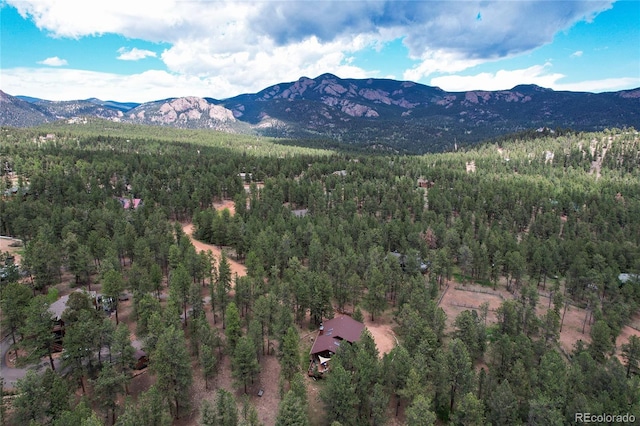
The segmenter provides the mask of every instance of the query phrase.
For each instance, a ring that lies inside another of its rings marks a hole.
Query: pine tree
[[[283,342],[282,357],[280,361],[282,368],[281,373],[285,380],[290,382],[295,374],[299,371],[300,367],[299,339],[298,334],[293,327],[289,327],[286,334]]]
[[[131,343],[129,329],[125,324],[117,326],[114,334],[112,346],[112,352],[117,358],[117,362],[116,364],[119,372],[125,375],[129,374],[133,367],[135,349]]]
[[[359,403],[352,384],[351,383],[351,374],[344,369],[340,362],[334,362],[337,360],[332,360],[331,374],[328,375],[325,386],[321,391],[321,399],[324,403],[327,410],[327,415],[328,421],[337,421],[345,425],[354,425],[357,419],[357,407]]]
[[[229,293],[231,289],[232,279],[230,266],[224,251],[222,251],[218,266],[218,275],[215,287],[215,295],[218,306],[222,314],[223,325],[223,329],[226,329],[226,315],[229,302]]]
[[[509,426],[517,424],[518,420],[518,404],[508,380],[503,380],[493,392],[488,401],[489,413],[488,419],[493,425],[500,426]]]
[[[96,380],[93,380],[93,398],[95,403],[105,411],[108,420],[110,414],[111,412],[112,420],[111,424],[115,424],[117,403],[117,396],[124,391],[124,385],[126,378],[122,373],[118,373],[112,366],[104,366]]]
[[[449,376],[449,411],[453,412],[457,400],[463,395],[471,391],[474,378],[474,374],[471,361],[465,344],[459,339],[454,339],[450,344],[447,353],[447,365]]]
[[[236,401],[233,395],[224,389],[219,389],[216,400],[216,407],[215,407],[217,418],[217,426],[237,426],[239,418],[238,414]]]
[[[627,364],[626,377],[629,378],[631,373],[632,369],[637,370],[640,362],[640,338],[636,336],[632,335],[629,339],[628,343],[622,345],[622,355],[625,360]]]
[[[306,405],[301,398],[290,390],[285,395],[279,405],[275,426],[309,426],[309,420],[307,414]]]
[[[111,269],[106,272],[103,277],[102,282],[102,291],[105,296],[111,298],[115,311],[116,319],[116,324],[119,324],[118,313],[119,297],[124,289],[124,281],[121,273],[115,270]]]
[[[187,306],[189,299],[190,279],[189,274],[184,264],[181,263],[171,272],[169,284],[169,288],[172,299],[181,303],[185,325],[187,324]]]
[[[387,302],[385,292],[385,288],[382,275],[378,268],[373,265],[367,275],[368,291],[365,297],[364,301],[366,309],[369,310],[371,316],[371,320],[375,322],[375,317],[379,314],[386,308]]]
[[[232,361],[233,376],[236,380],[238,385],[242,385],[244,388],[244,393],[247,394],[247,386],[250,381],[252,382],[261,369],[255,355],[256,349],[252,341],[246,336],[241,336],[235,349]]]
[[[16,398],[13,402],[14,416],[14,420],[19,424],[29,424],[32,422],[40,423],[44,421],[46,410],[46,405],[42,403],[47,399],[46,390],[42,385],[41,379],[34,370],[28,370],[25,376],[17,381],[16,388],[18,392]]]
[[[120,415],[116,424],[118,426],[170,426],[172,422],[168,408],[156,386],[155,385],[145,392],[141,393],[137,401],[128,400],[125,406],[125,409],[122,415]]]
[[[218,366],[218,360],[213,348],[208,344],[202,343],[200,350],[200,363],[202,367],[203,371],[203,375],[205,380],[205,389],[209,391],[209,382],[216,374]]]
[[[55,370],[52,354],[54,345],[56,338],[52,330],[53,316],[49,309],[50,305],[45,296],[39,295],[32,299],[25,312],[26,316],[24,325],[21,329],[21,333],[31,338],[22,340],[21,345],[30,355],[30,359],[34,360],[38,360],[44,356],[48,356],[50,363],[51,369]]]
[[[388,419],[387,415],[389,399],[389,394],[383,385],[376,382],[369,397],[369,403],[371,415],[370,415],[373,426],[382,426],[386,424]]]
[[[453,418],[453,422],[455,425],[470,426],[483,426],[486,424],[484,412],[484,405],[482,401],[476,397],[473,393],[469,392],[462,397]]]
[[[217,414],[214,407],[210,401],[204,399],[200,406],[200,419],[198,424],[201,426],[218,426],[218,421]]]
[[[186,342],[183,331],[171,324],[160,336],[152,357],[150,366],[157,376],[157,384],[158,390],[173,409],[174,418],[179,418],[181,408],[188,408],[189,399],[189,392],[192,381],[192,371],[189,357],[186,346]]]
[[[237,343],[242,334],[239,313],[236,304],[232,302],[228,304],[226,310],[226,314],[227,322],[225,330],[226,342],[227,348],[230,354],[234,354]]]
[[[12,341],[14,346],[16,357],[18,357],[18,349],[15,335],[17,330],[25,325],[26,314],[31,298],[31,293],[28,287],[18,282],[11,282],[3,286],[0,295],[0,306],[3,312],[1,325],[4,332],[9,331],[12,337]]]
[[[422,395],[417,395],[412,404],[407,409],[406,415],[407,417],[407,423],[413,426],[434,426],[436,419],[436,415],[431,409],[431,403],[429,399]]]

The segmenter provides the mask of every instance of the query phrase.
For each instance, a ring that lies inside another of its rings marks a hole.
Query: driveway
[[[13,368],[8,366],[6,362],[9,350],[11,346],[12,342],[11,336],[9,335],[0,341],[0,375],[4,380],[4,387],[7,389],[14,389],[17,381],[21,378],[25,376],[28,370],[34,370],[38,372],[43,372],[46,368],[50,366],[49,360],[45,358],[38,364],[33,364],[24,368]],[[60,365],[60,359],[54,359],[54,366],[58,369]]]

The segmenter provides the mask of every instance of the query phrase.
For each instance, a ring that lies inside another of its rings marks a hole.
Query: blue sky
[[[477,0],[473,1],[397,0],[259,0],[228,1],[224,0],[0,0],[0,89],[12,95],[25,95],[54,100],[82,99],[96,97],[106,100],[142,102],[176,96],[227,97],[258,91],[270,85],[329,72],[344,78],[389,78],[414,81],[452,91],[508,89],[518,84],[536,84],[556,90],[600,92],[640,87],[640,0],[609,1],[605,0]]]

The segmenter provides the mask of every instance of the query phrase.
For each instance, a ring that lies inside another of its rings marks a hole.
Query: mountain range
[[[70,101],[51,101],[30,97],[12,96],[0,91],[0,123],[4,126],[27,127],[57,120],[85,116],[98,117],[114,121],[188,128],[208,128],[237,133],[253,133],[287,138],[328,139],[343,143],[408,152],[448,151],[456,144],[471,144],[506,134],[544,127],[591,131],[617,127],[640,127],[640,88],[608,93],[562,92],[531,85],[519,85],[510,90],[486,91],[447,92],[439,88],[411,82],[386,79],[343,79],[331,74],[324,74],[314,78],[301,77],[298,81],[277,84],[254,94],[245,94],[225,99],[190,97],[172,98],[139,104],[93,99]]]

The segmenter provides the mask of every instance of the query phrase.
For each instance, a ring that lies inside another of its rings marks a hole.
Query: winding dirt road
[[[192,243],[198,252],[204,251],[205,252],[209,250],[213,253],[218,263],[221,256],[221,249],[215,245],[209,244],[204,243],[193,238],[193,224],[189,223],[183,225],[183,230],[190,238]],[[247,271],[246,267],[242,264],[228,257],[227,258],[231,268],[232,278],[237,274],[239,276],[247,276]]]

